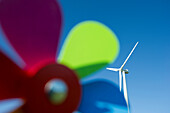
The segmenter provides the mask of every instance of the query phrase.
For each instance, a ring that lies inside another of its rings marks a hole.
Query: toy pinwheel
[[[0,24],[5,37],[7,38],[13,49],[25,64],[24,66],[22,62],[13,63],[15,62],[9,58],[8,54],[2,49],[0,49],[0,72],[1,70],[0,79],[0,99],[19,98],[24,99],[24,104],[20,109],[25,113],[71,113],[77,110],[84,113],[89,113],[94,112],[96,108],[91,103],[97,100],[101,100],[94,103],[95,105],[102,109],[109,104],[104,102],[108,101],[116,105],[123,106],[124,111],[127,112],[126,103],[122,94],[115,85],[102,80],[90,82],[86,84],[80,84],[80,80],[104,67],[116,59],[119,49],[118,40],[112,31],[104,25],[95,21],[85,21],[75,26],[70,32],[60,52],[58,59],[56,61],[57,51],[62,23],[62,17],[60,8],[56,0],[0,0]]]

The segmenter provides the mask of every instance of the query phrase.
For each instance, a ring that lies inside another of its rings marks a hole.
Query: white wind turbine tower
[[[138,44],[138,42],[137,42],[128,56],[121,67],[119,68],[105,68],[108,70],[115,71],[119,71],[119,83],[120,91],[122,91],[122,74],[123,76],[123,87],[124,97],[126,101],[128,109],[128,113],[129,112],[128,97],[127,90],[126,79],[125,74],[128,74],[130,72],[126,69],[123,69],[123,68],[131,55],[135,49]]]

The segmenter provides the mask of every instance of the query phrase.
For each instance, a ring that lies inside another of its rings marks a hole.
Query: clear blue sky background
[[[62,35],[62,39],[60,45],[60,49],[65,38],[70,30],[74,26],[78,23],[87,20],[95,20],[100,22],[106,25],[114,31],[118,38],[120,42],[120,53],[118,57],[114,63],[108,67],[118,67],[122,64],[136,42],[138,41],[140,42],[134,53],[130,59],[125,67],[129,69],[130,73],[127,76],[128,91],[131,108],[131,113],[169,113],[170,99],[169,95],[170,93],[170,84],[169,86],[170,78],[169,74],[170,62],[170,23],[170,0],[58,0],[62,8],[64,20],[63,30]],[[118,73],[108,71],[104,69],[92,75],[88,78],[83,81],[85,81],[96,78],[103,78],[108,79],[114,81],[117,85],[118,81]],[[2,38],[2,34],[0,37]]]

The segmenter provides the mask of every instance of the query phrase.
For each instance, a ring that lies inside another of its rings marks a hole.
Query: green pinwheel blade
[[[119,52],[119,43],[117,38],[115,34],[107,27],[103,24],[99,22],[93,21],[86,21],[80,23],[73,28],[68,35],[66,40],[61,50],[59,55],[58,62],[65,65],[74,70],[78,73],[79,78],[81,78],[85,77],[90,74],[91,74],[104,67],[115,60]]]

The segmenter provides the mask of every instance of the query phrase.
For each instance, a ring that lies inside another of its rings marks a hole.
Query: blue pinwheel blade
[[[127,105],[122,92],[120,92],[118,86],[117,86],[113,83],[109,81],[103,80],[96,80],[94,81],[90,81],[89,83],[83,84],[83,87],[82,100],[80,105],[78,111],[82,113],[128,113],[128,110]]]

